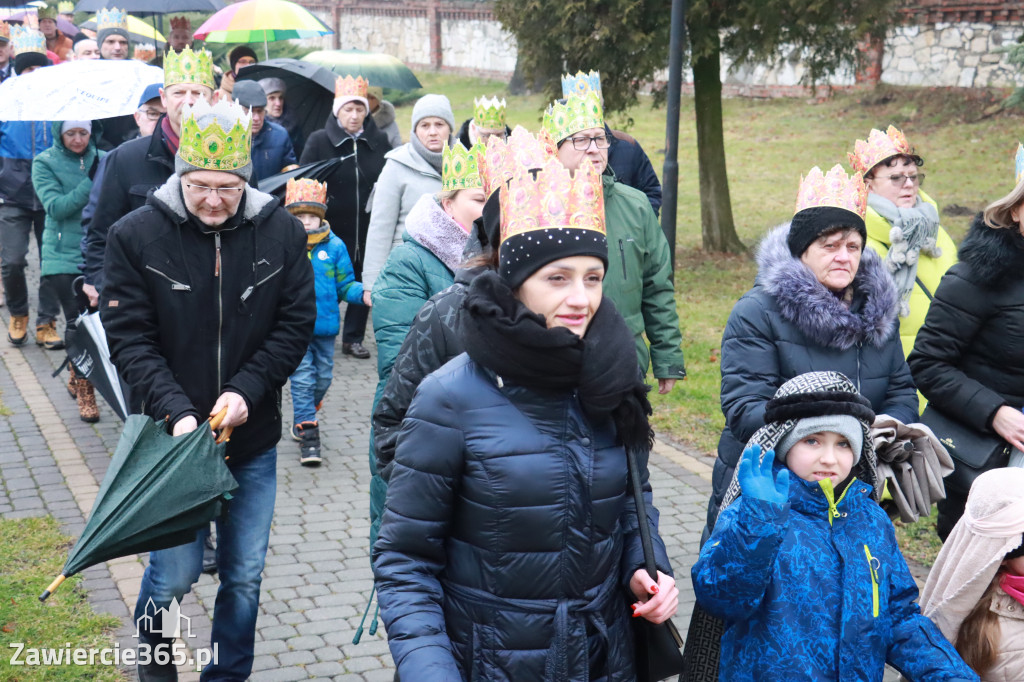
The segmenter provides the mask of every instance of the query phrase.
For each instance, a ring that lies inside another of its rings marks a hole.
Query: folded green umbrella
[[[216,443],[208,421],[191,433],[176,437],[167,433],[166,424],[142,415],[129,415],[116,450],[83,532],[69,554],[61,574],[40,597],[43,602],[65,579],[92,565],[118,557],[177,546],[195,540],[196,531],[221,514],[237,485],[224,460],[224,445]]]

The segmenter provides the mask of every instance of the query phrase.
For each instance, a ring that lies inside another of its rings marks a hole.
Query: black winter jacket
[[[986,226],[979,213],[959,250],[959,262],[947,271],[936,290],[924,324],[919,331],[908,362],[916,383],[931,405],[978,431],[992,433],[991,424],[996,411],[1005,404],[1019,410],[1024,404],[1024,238],[1016,228],[994,229]]]
[[[83,270],[86,282],[102,290],[105,252],[108,233],[112,225],[133,211],[145,205],[150,192],[162,186],[174,172],[174,155],[164,138],[161,119],[151,136],[131,140],[122,144],[108,154],[105,161],[95,209],[87,224],[83,223],[83,252],[85,263]]]
[[[627,460],[611,423],[591,424],[572,392],[539,392],[506,384],[462,354],[425,379],[420,386],[403,425],[380,534],[373,553],[374,574],[390,646],[402,680],[548,680],[560,682],[587,679],[588,657],[597,654],[604,682],[635,680],[627,582],[643,561],[633,497],[627,491]],[[669,574],[668,558],[658,532],[644,457],[639,463],[658,567]]]
[[[718,447],[718,456],[713,469],[713,491],[708,512],[708,530],[713,527],[722,498],[728,488],[745,444],[764,423],[765,405],[784,382],[805,372],[831,370],[841,372],[852,381],[878,414],[885,413],[905,423],[918,422],[918,398],[902,349],[897,326],[897,297],[894,284],[878,254],[865,248],[853,286],[855,294],[849,310],[825,288],[799,259],[792,256],[786,243],[789,223],[770,231],[762,243],[757,258],[759,268],[756,283],[734,306],[723,333],[721,360],[721,403],[726,422]]]
[[[644,192],[647,196],[656,215],[659,213],[662,202],[662,188],[657,175],[647,155],[637,140],[622,131],[614,130],[606,125],[606,133],[611,139],[611,145],[608,151],[608,163],[614,172],[617,181]]]
[[[203,422],[222,391],[230,390],[243,396],[249,409],[248,421],[234,431],[226,450],[233,464],[272,447],[281,437],[280,389],[305,354],[314,329],[316,313],[313,273],[307,254],[305,232],[297,220],[278,205],[278,200],[247,186],[241,218],[232,226],[213,232],[186,213],[177,176],[172,176],[145,205],[112,226],[107,244],[105,275],[100,311],[115,366],[131,391],[130,411],[173,423],[190,414]]]
[[[328,186],[328,205],[326,219],[334,233],[345,243],[352,261],[356,278],[361,277],[370,214],[367,210],[367,200],[386,162],[384,155],[392,149],[386,135],[378,129],[370,115],[365,119],[363,133],[356,139],[343,129],[333,114],[327,119],[324,129],[314,132],[306,142],[299,165],[340,158],[344,161],[337,169],[324,179]]]

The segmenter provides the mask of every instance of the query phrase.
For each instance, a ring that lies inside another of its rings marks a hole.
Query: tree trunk
[[[695,101],[703,250],[715,252],[742,253],[747,249],[736,234],[731,207],[727,176],[722,119],[722,87],[720,77],[720,44],[717,30],[711,29],[714,48],[710,54],[692,60]]]

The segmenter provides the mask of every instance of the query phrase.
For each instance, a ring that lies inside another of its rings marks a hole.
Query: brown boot
[[[12,315],[10,319],[8,331],[8,339],[11,344],[15,346],[20,346],[24,345],[27,339],[27,333],[28,315]]]
[[[36,343],[48,350],[59,350],[65,347],[63,340],[57,333],[55,320],[36,327]]]
[[[99,421],[99,412],[95,397],[95,393],[93,385],[87,379],[79,378],[76,385],[77,402],[81,420],[88,423],[94,423]]]
[[[77,388],[77,381],[78,381],[73,365],[72,367],[69,362],[69,378],[66,387],[69,394],[72,399],[77,398],[76,394]]]

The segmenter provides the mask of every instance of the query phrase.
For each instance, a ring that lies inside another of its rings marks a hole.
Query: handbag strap
[[[631,482],[633,493],[646,569],[651,579],[657,582],[658,578],[649,524],[635,451],[627,446],[626,451],[628,464],[629,476]]]

